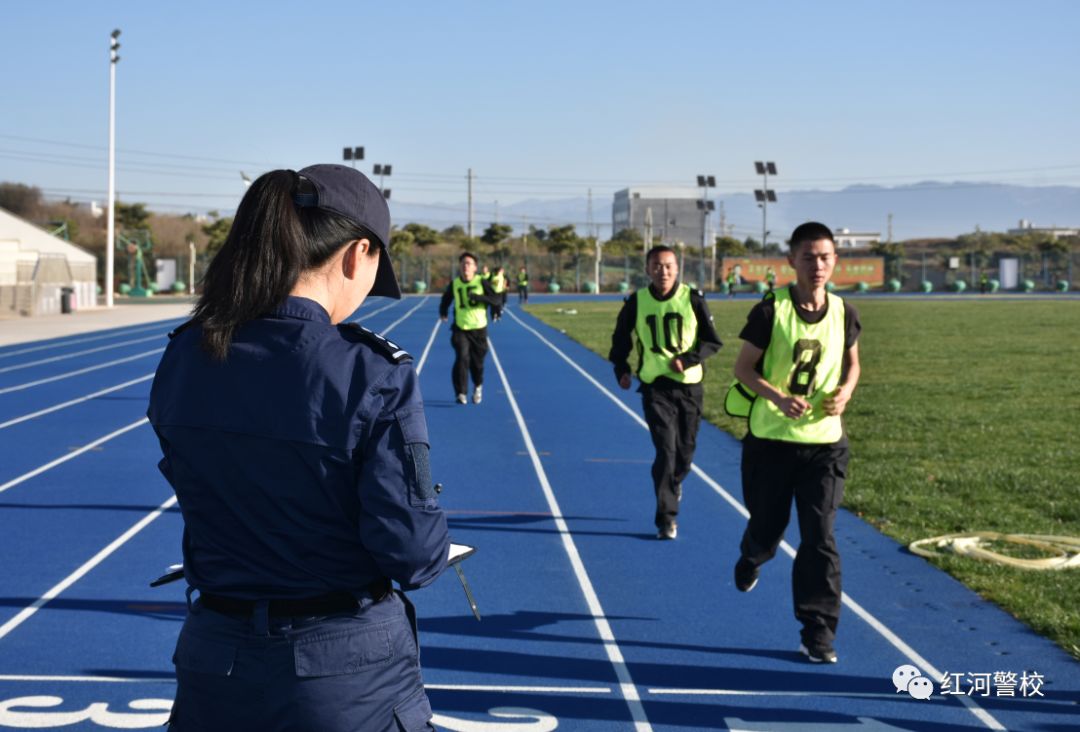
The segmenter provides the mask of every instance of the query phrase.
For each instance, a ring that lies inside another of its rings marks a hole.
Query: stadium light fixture
[[[347,147],[343,148],[343,160],[352,162],[354,169],[356,166],[355,161],[364,159],[364,146],[357,146],[355,147]]]
[[[702,190],[702,197],[697,203],[697,207],[702,213],[702,231],[701,248],[699,264],[699,287],[705,289],[704,284],[706,280],[706,274],[705,255],[708,243],[709,213],[715,209],[715,202],[708,199],[708,189],[716,186],[715,175],[697,175],[697,184]]]
[[[373,170],[373,174],[379,176],[379,187],[382,192],[383,189],[384,177],[392,175],[392,166],[388,164],[375,164]],[[384,197],[389,198],[389,194]]]
[[[111,309],[114,305],[113,290],[114,284],[115,216],[115,76],[116,66],[120,59],[118,52],[121,29],[114,29],[110,36],[109,119],[108,172],[108,205],[105,283],[105,306]]]
[[[755,189],[754,192],[755,199],[761,208],[763,213],[762,235],[762,248],[764,249],[769,231],[767,228],[767,205],[770,201],[776,203],[777,199],[775,192],[768,188],[768,175],[777,175],[777,169],[775,163],[771,161],[755,161],[755,170],[758,175],[762,175],[764,183],[762,189]]]

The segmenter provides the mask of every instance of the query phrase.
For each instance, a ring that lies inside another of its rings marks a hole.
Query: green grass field
[[[852,298],[864,326],[860,342],[863,375],[845,419],[853,450],[844,506],[905,545],[915,540],[959,531],[989,531],[1080,536],[1080,301],[964,300],[957,301]],[[1057,571],[1025,571],[955,556],[932,561],[1080,659],[1080,568]],[[737,337],[753,301],[709,301],[724,347],[707,365],[705,418],[738,438],[745,434],[745,420],[730,418],[723,411],[723,399],[741,341]],[[529,305],[528,310],[606,358],[619,302],[586,302]],[[568,306],[577,310],[576,316],[555,312]]]

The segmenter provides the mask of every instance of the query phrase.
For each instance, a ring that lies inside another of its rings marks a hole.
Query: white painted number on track
[[[131,701],[128,705],[135,713],[111,712],[106,703],[93,703],[84,709],[73,711],[28,711],[60,707],[65,701],[59,696],[27,696],[0,701],[0,726],[37,729],[61,727],[88,721],[103,727],[118,729],[139,729],[163,726],[168,720],[173,701],[164,699],[139,699]]]

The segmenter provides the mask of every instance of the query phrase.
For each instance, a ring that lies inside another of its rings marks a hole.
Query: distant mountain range
[[[985,231],[1002,231],[1017,227],[1022,218],[1037,226],[1080,227],[1080,187],[1062,186],[1032,187],[987,183],[930,181],[900,186],[855,185],[836,191],[778,191],[778,201],[767,209],[770,240],[785,238],[796,225],[808,220],[819,220],[836,229],[843,227],[855,232],[878,232],[886,239],[889,213],[893,215],[893,239],[951,237],[974,231],[976,226]],[[524,223],[545,227],[573,223],[580,233],[586,233],[589,201],[584,197],[553,200],[528,200],[498,207],[498,220],[520,229]],[[465,224],[465,202],[416,205],[391,201],[394,222],[424,222],[441,230],[455,223]],[[736,238],[761,238],[762,215],[751,194],[723,195],[716,198],[718,209],[722,202],[726,220]],[[603,239],[611,235],[611,197],[593,196],[593,218]],[[474,203],[474,229],[477,236],[495,219],[495,203],[478,201]],[[714,213],[711,226],[717,232],[720,220]]]

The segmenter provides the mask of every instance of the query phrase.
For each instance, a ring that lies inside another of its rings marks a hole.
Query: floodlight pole
[[[120,29],[115,29],[112,33],[110,39],[109,121],[108,182],[108,203],[105,284],[105,306],[111,309],[114,305],[113,291],[114,281],[115,220],[115,82],[116,66],[120,59],[118,55]]]
[[[762,202],[763,220],[762,254],[764,255],[764,251],[767,237],[767,214],[768,192],[768,170],[767,167],[763,169],[763,191],[766,192]]]
[[[763,176],[764,182],[763,187],[758,198],[763,212],[762,239],[761,243],[763,252],[765,247],[768,234],[767,223],[767,205],[770,199],[775,203],[776,197],[774,193],[768,189],[768,174],[777,175],[777,170],[774,162],[770,161],[766,162],[756,161],[755,166],[756,172]],[[755,190],[756,197],[759,192]]]
[[[706,271],[705,256],[708,240],[708,228],[710,207],[710,203],[708,199],[708,191],[709,187],[715,187],[715,176],[707,175],[698,175],[697,181],[702,190],[702,197],[700,205],[702,212],[702,235],[701,250],[699,266],[699,289],[705,290]],[[709,289],[712,287],[711,282]]]

